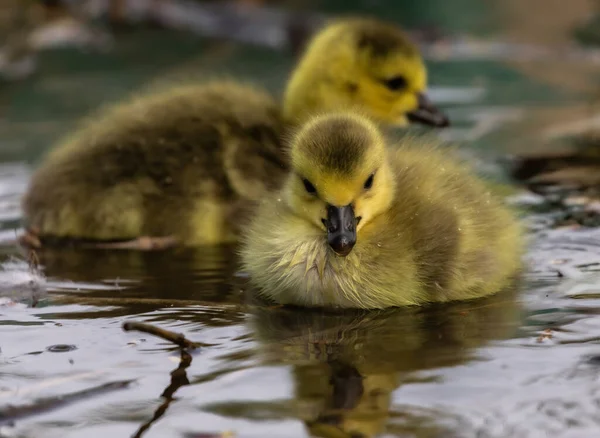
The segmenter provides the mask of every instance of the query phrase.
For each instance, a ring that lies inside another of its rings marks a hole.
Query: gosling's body
[[[23,204],[29,227],[44,239],[69,237],[97,241],[127,241],[142,236],[166,237],[175,235],[180,242],[189,246],[234,241],[241,213],[250,202],[275,185],[284,174],[285,167],[279,140],[276,135],[284,129],[278,104],[266,93],[252,87],[230,82],[217,82],[213,84],[185,86],[137,99],[108,111],[99,119],[90,119],[84,128],[48,156],[33,178]]]
[[[24,216],[28,233],[23,241],[36,246],[64,241],[125,248],[155,248],[176,244],[193,246],[237,241],[240,223],[249,205],[280,184],[285,175],[287,160],[282,152],[281,139],[289,128],[299,123],[313,111],[352,106],[363,107],[380,122],[404,125],[409,119],[444,127],[448,119],[425,99],[426,71],[419,54],[395,26],[368,19],[351,19],[334,22],[314,37],[291,77],[282,108],[269,94],[255,87],[230,81],[177,87],[140,97],[93,116],[82,128],[52,151],[33,177],[23,202]]]
[[[307,306],[335,306],[351,308],[380,308],[476,298],[496,293],[507,285],[520,266],[520,228],[511,214],[466,167],[451,158],[450,152],[440,149],[433,142],[407,137],[396,148],[382,148],[380,136],[372,124],[357,116],[342,115],[319,118],[304,128],[292,146],[293,166],[284,188],[270,196],[261,204],[247,232],[242,254],[243,265],[260,293],[280,303]],[[326,228],[318,223],[325,220],[326,213],[318,203],[336,206],[352,205],[358,219],[355,245],[345,257],[338,256],[328,243]],[[352,143],[371,151],[346,159],[357,162],[344,168],[323,162],[322,157],[344,156],[338,153]],[[303,197],[297,175],[306,175],[310,166],[320,169],[311,176],[318,199]],[[360,184],[376,166],[377,172],[369,190],[360,190]],[[319,144],[321,161],[318,154],[306,152]],[[341,135],[340,128],[349,134]]]

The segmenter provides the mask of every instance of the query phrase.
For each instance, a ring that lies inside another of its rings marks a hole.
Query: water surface
[[[20,221],[19,201],[32,170],[52,142],[73,127],[77,119],[97,107],[157,81],[224,72],[252,77],[278,94],[294,59],[289,55],[257,47],[228,46],[177,33],[148,29],[120,36],[122,42],[103,56],[66,50],[47,52],[38,75],[21,83],[6,85],[0,92],[3,108],[0,124],[0,236],[2,242],[0,278],[0,436],[42,438],[128,436],[163,437],[199,437],[231,431],[240,437],[371,436],[406,437],[594,437],[600,425],[600,236],[598,229],[552,229],[552,213],[525,212],[524,219],[531,229],[527,273],[513,289],[485,300],[418,309],[339,313],[264,307],[250,300],[243,273],[237,272],[232,248],[208,248],[149,254],[120,251],[48,250],[39,253],[40,273],[27,267],[27,256],[10,245]],[[541,149],[596,116],[593,105],[598,65],[588,58],[566,65],[559,57],[531,60],[513,59],[488,49],[477,52],[475,41],[534,44],[558,50],[572,43],[571,25],[591,12],[581,1],[560,10],[557,2],[493,2],[457,1],[451,11],[432,0],[418,7],[401,2],[355,2],[356,11],[367,6],[408,26],[435,23],[473,39],[428,52],[433,98],[444,105],[455,124],[443,137],[461,142],[482,173],[505,178],[495,158],[508,152]],[[204,346],[183,357],[175,346],[146,334],[122,331],[122,323],[131,320],[147,322],[181,333]],[[555,28],[546,29],[526,18],[543,3]]]

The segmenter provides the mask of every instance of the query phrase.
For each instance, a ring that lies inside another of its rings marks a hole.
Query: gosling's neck
[[[348,105],[352,103],[353,83],[353,78],[347,77],[352,69],[352,65],[357,61],[351,35],[344,31],[345,27],[341,25],[335,25],[326,30],[313,41],[294,70],[285,91],[283,101],[283,114],[286,121],[292,124],[301,124],[309,117],[317,113],[348,109]]]
[[[349,89],[353,86],[348,83],[348,90],[340,90],[338,82],[340,78],[328,79],[329,72],[313,72],[307,75],[298,72],[292,78],[284,94],[283,107],[283,115],[284,119],[288,124],[295,125],[303,124],[310,117],[317,113],[323,113],[346,109],[353,104],[351,99],[346,96],[353,91]]]

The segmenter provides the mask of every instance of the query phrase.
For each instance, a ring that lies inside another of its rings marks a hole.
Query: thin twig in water
[[[165,400],[156,410],[152,418],[148,421],[140,426],[136,433],[131,438],[141,438],[144,432],[150,428],[156,421],[162,417],[174,399],[175,392],[181,387],[189,384],[190,383],[187,376],[186,370],[191,364],[192,359],[191,355],[182,348],[181,351],[181,359],[178,367],[171,372],[171,382],[161,395]]]
[[[140,438],[156,421],[162,417],[174,399],[175,392],[181,387],[190,384],[189,380],[187,376],[186,369],[191,365],[192,357],[186,350],[200,348],[200,344],[189,340],[182,334],[169,331],[150,324],[137,322],[127,322],[122,325],[124,331],[137,331],[155,336],[173,343],[180,347],[180,362],[177,368],[171,372],[171,382],[160,396],[165,400],[156,410],[150,420],[141,425],[132,438]]]
[[[201,344],[189,340],[182,334],[169,331],[149,324],[136,322],[125,322],[122,327],[124,331],[138,331],[152,335],[173,343],[182,348],[195,349],[200,348]]]

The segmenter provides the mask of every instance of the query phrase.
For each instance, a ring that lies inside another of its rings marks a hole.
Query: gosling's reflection
[[[467,361],[474,356],[477,348],[492,340],[511,337],[519,325],[520,311],[513,293],[504,293],[484,300],[426,308],[398,309],[375,312],[360,312],[328,313],[298,309],[284,309],[255,308],[251,323],[259,341],[262,359],[269,364],[292,364],[295,393],[294,414],[302,419],[311,436],[328,437],[374,437],[384,432],[398,433],[393,424],[388,424],[392,392],[419,370],[456,365]],[[411,421],[410,414],[403,414],[405,423]]]
[[[49,297],[52,304],[76,304],[102,306],[111,306],[113,310],[104,312],[101,316],[120,316],[173,307],[182,309],[190,305],[203,305],[209,308],[237,309],[243,305],[243,296],[236,282],[235,273],[237,269],[233,248],[216,246],[195,249],[181,248],[164,251],[148,252],[121,250],[90,250],[70,248],[46,248],[36,252],[40,267],[49,279]]]
[[[34,252],[46,275],[56,279],[95,283],[108,280],[121,280],[124,286],[130,281],[144,282],[145,294],[157,298],[167,297],[175,299],[186,299],[190,292],[190,286],[204,285],[207,293],[218,302],[227,288],[231,288],[231,282],[226,280],[232,277],[237,269],[234,248],[227,246],[209,246],[200,248],[178,248],[161,251],[99,250],[95,249],[61,248],[47,248]]]

